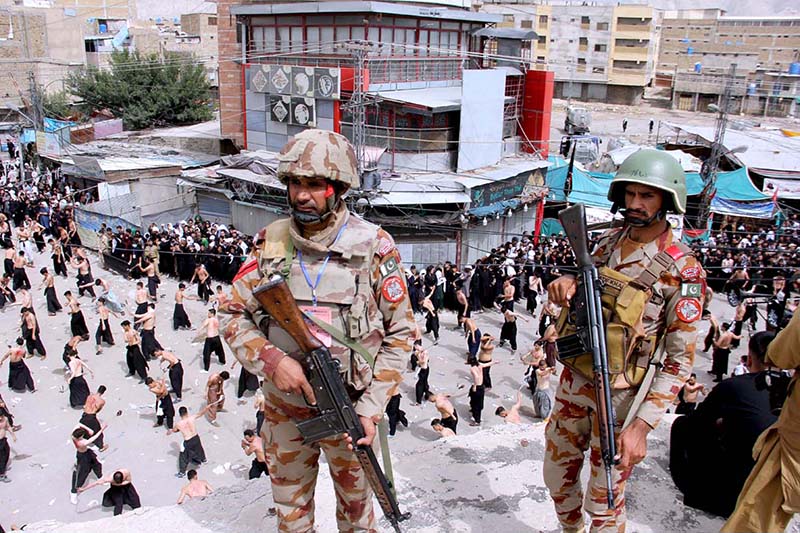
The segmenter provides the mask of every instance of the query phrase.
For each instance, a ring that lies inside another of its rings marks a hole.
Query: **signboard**
[[[316,126],[316,111],[315,100],[312,98],[298,98],[287,96],[271,96],[269,100],[270,104],[270,119],[275,122],[284,123],[301,126],[312,127]]]
[[[531,172],[525,172],[514,177],[496,181],[475,187],[470,190],[471,201],[470,205],[470,209],[487,206],[499,202],[515,198],[522,194],[528,182]]]
[[[339,100],[341,91],[341,74],[339,68],[322,68],[302,66],[276,65],[260,65],[256,64],[250,66],[250,90],[261,93],[309,98]]]
[[[60,155],[61,153],[62,139],[61,132],[57,132],[49,133],[41,131],[36,131],[36,148],[38,153],[52,155]],[[65,131],[69,134],[68,128],[60,131]]]

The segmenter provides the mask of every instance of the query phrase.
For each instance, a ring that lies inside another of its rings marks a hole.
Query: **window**
[[[536,60],[538,64],[539,63],[545,63],[546,59],[545,60],[545,56],[537,56]]]
[[[609,23],[607,22],[599,22],[601,23],[597,23],[597,28],[595,28],[599,31],[608,31],[609,29]]]
[[[579,40],[579,44],[582,45],[588,45],[588,38],[584,37],[580,37]]]
[[[577,60],[577,64],[580,65],[585,65],[586,63],[586,59],[584,58],[578,58]]]
[[[208,20],[208,25],[211,26],[217,26],[217,17],[209,17]]]
[[[581,24],[586,24],[586,25],[590,24],[590,17],[586,16],[582,16],[581,19]]]
[[[538,19],[540,25],[546,26],[548,23],[548,16],[546,15],[540,15]]]
[[[546,45],[545,44],[547,43],[547,36],[543,35],[539,35],[537,40],[538,44]]]
[[[593,67],[592,69],[592,73],[595,74],[604,74],[605,72],[605,68],[603,67]]]
[[[606,52],[607,50],[607,45],[605,44],[595,44],[594,49],[595,52]]]
[[[530,29],[534,28],[533,27],[533,21],[531,20],[522,20],[520,24],[521,28]]]

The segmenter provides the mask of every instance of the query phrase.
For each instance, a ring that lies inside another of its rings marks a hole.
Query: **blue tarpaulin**
[[[476,208],[470,210],[469,214],[476,217],[481,217],[492,216],[498,213],[504,212],[508,209],[515,209],[520,206],[520,201],[515,199],[511,199],[493,203],[489,205]]]
[[[609,208],[611,204],[606,197],[612,179],[615,174],[609,174],[583,171],[576,167],[573,171],[571,192],[569,196],[569,202],[581,202],[587,205],[604,208]],[[738,202],[762,201],[770,198],[755,187],[750,180],[746,168],[743,167],[730,172],[721,172],[717,174],[716,187],[716,198]],[[552,166],[548,168],[546,179],[547,185],[550,190],[546,200],[553,201],[567,201],[565,191],[568,163],[559,156],[549,156]],[[689,195],[696,195],[701,193],[704,187],[702,179],[698,173],[686,172],[687,191]],[[746,216],[746,211],[738,214]]]
[[[743,202],[725,199],[719,196],[715,196],[712,200],[710,208],[712,212],[725,215],[742,216],[751,218],[772,219],[775,207],[774,201],[770,200]]]
[[[50,133],[58,131],[58,130],[76,125],[78,123],[67,121],[63,121],[46,117],[44,120],[44,124],[45,132]]]
[[[542,221],[541,232],[541,236],[547,236],[556,235],[559,233],[563,233],[564,229],[559,220],[552,218],[546,218]]]

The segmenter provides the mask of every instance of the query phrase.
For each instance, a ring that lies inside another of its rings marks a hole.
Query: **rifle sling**
[[[375,365],[375,359],[363,345],[348,337],[342,332],[333,326],[321,320],[309,313],[304,312],[304,316],[343,345],[360,354],[373,369]],[[384,473],[392,488],[393,492],[397,493],[394,486],[393,472],[389,450],[388,433],[388,428],[385,418],[382,418],[380,423],[377,424],[378,434],[381,450],[381,455],[384,466]]]

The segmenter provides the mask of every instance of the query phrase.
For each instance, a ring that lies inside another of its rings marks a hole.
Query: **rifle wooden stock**
[[[252,291],[254,296],[273,319],[277,321],[280,325],[293,339],[303,353],[309,353],[321,347],[322,343],[312,335],[294,298],[284,280],[281,278],[270,281]]]

